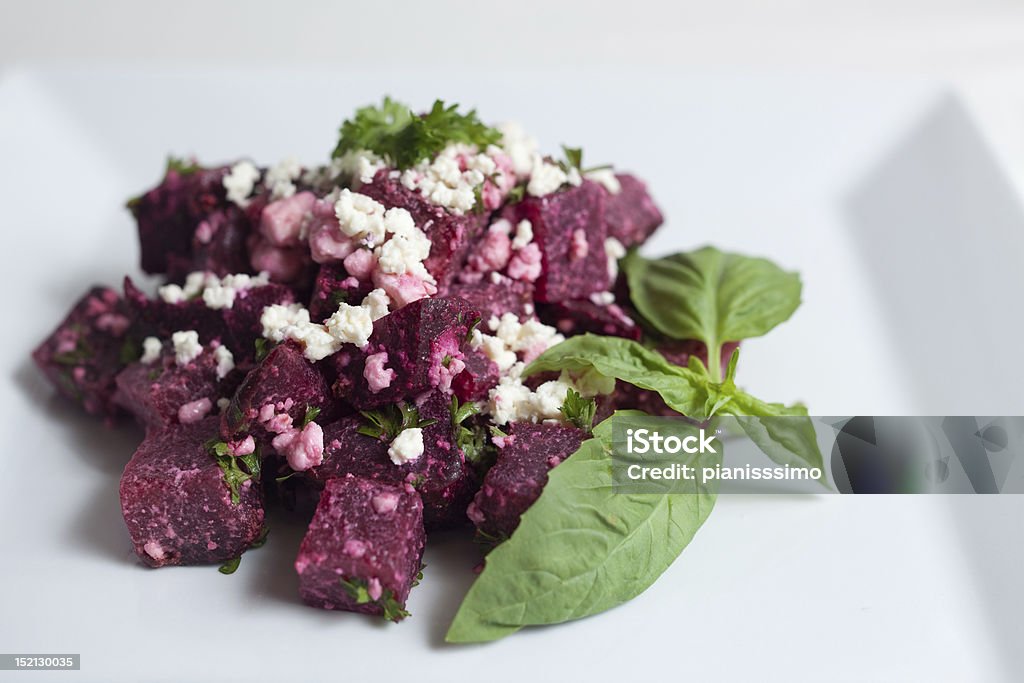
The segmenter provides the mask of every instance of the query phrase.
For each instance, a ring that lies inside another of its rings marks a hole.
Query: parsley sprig
[[[385,589],[379,599],[373,600],[369,594],[367,581],[360,579],[347,580],[343,576],[339,580],[343,587],[357,604],[374,604],[381,608],[385,619],[396,623],[411,615],[397,600],[394,593],[391,589]]]
[[[502,136],[498,130],[487,126],[479,120],[475,110],[460,114],[457,103],[447,107],[442,100],[436,100],[428,112],[418,116],[406,105],[386,97],[380,106],[368,106],[358,109],[354,117],[343,122],[338,143],[332,156],[339,157],[350,151],[368,150],[379,155],[396,168],[405,169],[424,159],[432,159],[450,143],[466,143],[482,148],[500,141]]]
[[[405,429],[414,428],[422,428],[433,424],[437,421],[433,419],[421,419],[416,406],[403,402],[399,402],[378,410],[361,411],[361,415],[368,421],[358,427],[357,433],[379,439],[392,440]]]
[[[593,398],[585,399],[578,392],[573,389],[569,389],[560,411],[570,423],[582,430],[589,433],[592,427],[594,418],[596,411],[596,402]]]
[[[213,457],[222,470],[225,482],[230,491],[233,504],[239,504],[241,486],[250,479],[258,482],[260,478],[261,464],[258,447],[253,453],[247,455],[233,456],[229,453],[227,443],[221,440],[214,439],[206,443],[206,449]]]

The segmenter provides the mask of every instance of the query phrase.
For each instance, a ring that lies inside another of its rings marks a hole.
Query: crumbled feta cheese
[[[351,343],[361,348],[367,344],[369,338],[373,331],[373,323],[369,309],[361,306],[352,306],[342,302],[338,309],[326,322],[327,329],[331,336],[343,343]]]
[[[567,183],[575,187],[581,186],[583,179],[578,169],[574,167],[569,169],[567,176]]]
[[[250,161],[241,161],[232,166],[228,174],[223,177],[222,184],[226,191],[228,200],[243,208],[247,206],[256,183],[260,177],[260,172]]]
[[[472,209],[476,203],[478,190],[488,178],[501,173],[495,161],[485,152],[479,152],[475,146],[460,144],[451,144],[446,147],[432,160],[426,159],[401,174],[401,182],[407,189],[418,192],[434,204],[445,207],[457,214],[462,214]]]
[[[505,372],[515,364],[518,359],[516,353],[508,349],[502,340],[494,336],[481,333],[478,329],[474,329],[471,335],[471,347],[475,350],[482,350],[485,356],[497,365],[500,372]]]
[[[143,353],[139,360],[142,364],[151,364],[157,360],[160,356],[162,351],[162,343],[158,338],[150,336],[143,339]]]
[[[199,342],[199,337],[197,332],[193,330],[174,332],[172,336],[172,343],[175,354],[176,363],[180,366],[186,365],[195,359],[202,353],[203,349]]]
[[[607,237],[604,243],[604,246],[607,258],[607,266],[610,280],[614,283],[618,274],[618,260],[626,255],[626,249],[622,243],[614,237]]]
[[[271,190],[271,200],[275,200],[289,197],[295,194],[296,188],[294,181],[300,178],[302,172],[302,168],[298,161],[293,158],[287,158],[269,169],[266,173],[263,183]]]
[[[423,280],[433,282],[433,278],[423,265],[423,261],[429,256],[431,242],[422,231],[414,228],[411,232],[394,235],[374,251],[380,271],[398,275],[409,273]]]
[[[532,223],[528,220],[524,219],[519,222],[516,227],[516,232],[512,242],[512,247],[515,251],[521,249],[527,245],[533,240],[534,234],[532,228]]]
[[[535,155],[530,175],[530,179],[527,185],[527,193],[532,196],[540,197],[553,193],[568,181],[568,177],[561,167],[544,159],[539,155]]]
[[[511,159],[515,173],[519,176],[526,177],[533,169],[534,157],[538,149],[538,143],[533,137],[529,136],[519,124],[514,122],[509,122],[498,125],[498,129],[502,134],[501,146],[505,153]]]
[[[367,294],[360,304],[368,310],[372,321],[375,321],[385,316],[389,313],[390,299],[385,290],[381,288],[376,288]]]
[[[347,189],[342,189],[335,204],[335,214],[338,220],[340,229],[343,234],[372,246],[383,242],[386,232],[384,219],[385,215],[385,209],[383,205],[368,196]]]
[[[398,434],[392,442],[388,450],[388,454],[392,462],[397,465],[401,465],[410,462],[416,461],[424,452],[424,445],[422,428],[407,428]]]
[[[216,371],[218,379],[222,379],[235,368],[235,364],[233,354],[227,347],[222,345],[217,347],[214,351],[214,355],[217,362]]]
[[[606,306],[615,302],[615,296],[611,291],[594,292],[589,297],[591,302],[599,306]]]
[[[618,194],[621,190],[621,184],[612,169],[605,168],[589,171],[584,174],[586,178],[602,185],[612,195]]]
[[[509,422],[540,422],[546,420],[560,420],[564,418],[560,409],[572,384],[565,378],[544,382],[532,392],[518,377],[508,376],[502,378],[497,385],[489,393],[486,409],[496,424],[503,425]]]
[[[222,412],[228,408],[230,404],[230,399],[226,398],[227,397],[222,397],[217,400],[216,404],[219,412]]]
[[[183,404],[179,407],[177,415],[178,419],[181,424],[192,424],[201,420],[212,410],[212,403],[208,397],[205,397]]]
[[[165,302],[171,304],[177,304],[186,300],[186,297],[182,288],[178,285],[173,283],[159,287],[158,292],[159,297]]]
[[[361,185],[371,183],[374,176],[380,169],[386,166],[378,155],[365,150],[351,150],[334,160],[334,167],[338,173],[358,181]]]
[[[260,320],[262,328],[262,336],[277,343],[284,341],[290,328],[310,323],[309,312],[298,303],[291,304],[275,304],[267,306],[263,309]]]
[[[252,288],[269,285],[269,274],[265,271],[254,277],[247,274],[231,274],[219,279],[214,276],[208,277],[202,293],[202,298],[207,307],[213,309],[232,308],[238,292]]]

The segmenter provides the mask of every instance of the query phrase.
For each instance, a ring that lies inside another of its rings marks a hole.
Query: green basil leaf
[[[485,568],[469,590],[445,638],[449,642],[484,642],[503,638],[525,626],[559,623],[599,613],[629,600],[647,589],[680,554],[706,519],[716,499],[716,491],[692,481],[680,481],[670,494],[629,494],[613,492],[611,459],[607,451],[610,443],[610,420],[622,415],[617,414],[594,429],[599,436],[585,441],[579,450],[550,472],[549,480],[537,502],[527,510],[515,532],[488,555]],[[695,428],[680,422],[680,430]]]
[[[647,259],[632,251],[624,258],[622,266],[627,278],[632,302],[645,320],[661,333],[676,339],[695,339],[704,342],[708,349],[709,374],[717,380],[721,345],[725,343],[761,336],[789,318],[800,304],[801,282],[798,274],[784,271],[769,260],[722,252],[710,246],[688,253],[681,253],[657,259]]]
[[[643,389],[657,392],[672,409],[689,416],[701,416],[707,399],[706,384],[708,379],[691,369],[671,364],[660,354],[628,339],[595,335],[590,333],[571,337],[544,352],[524,369],[523,377],[540,372],[565,370],[576,375],[592,370],[603,376],[624,381]]]

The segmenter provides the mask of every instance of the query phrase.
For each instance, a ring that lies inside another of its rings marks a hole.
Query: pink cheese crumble
[[[539,247],[536,243],[532,242],[516,252],[509,263],[507,270],[508,277],[518,280],[532,282],[539,278],[542,268],[542,255]]]
[[[389,387],[396,374],[394,370],[385,367],[388,360],[388,354],[385,350],[377,353],[367,356],[363,375],[367,382],[369,390],[373,393],[377,393],[386,388]]]
[[[178,412],[178,418],[180,423],[185,424],[191,424],[201,420],[212,410],[212,401],[205,397],[200,399],[186,403],[180,406]]]
[[[324,450],[323,433],[322,428],[313,420],[307,424],[302,430],[292,428],[277,435],[272,441],[272,445],[280,454],[284,455],[290,467],[297,471],[305,471],[322,463]]]

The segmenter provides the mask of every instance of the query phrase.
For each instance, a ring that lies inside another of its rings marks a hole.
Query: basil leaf
[[[544,352],[524,369],[523,377],[540,372],[565,370],[572,374],[594,371],[603,376],[621,380],[644,389],[657,392],[672,409],[689,416],[702,416],[707,396],[704,386],[707,380],[691,369],[673,365],[657,352],[650,350],[631,340],[617,337],[606,337],[588,333],[569,338]]]
[[[716,499],[716,491],[692,481],[681,481],[666,494],[614,494],[609,449],[611,420],[623,416],[619,412],[594,429],[599,436],[585,441],[579,450],[550,472],[549,480],[537,502],[527,510],[515,532],[488,555],[485,568],[469,590],[447,634],[447,642],[484,642],[503,638],[525,626],[558,623],[599,613],[629,600],[647,589],[683,550],[706,519]],[[720,455],[703,454],[704,463],[720,462]],[[697,429],[680,421],[680,430]]]
[[[710,246],[688,253],[680,253],[658,259],[647,259],[632,251],[624,258],[622,266],[627,278],[631,300],[643,317],[659,332],[675,339],[695,339],[704,342],[708,350],[709,375],[718,381],[721,346],[726,342],[761,336],[789,318],[800,304],[801,282],[798,274],[784,271],[769,260],[722,252]]]

